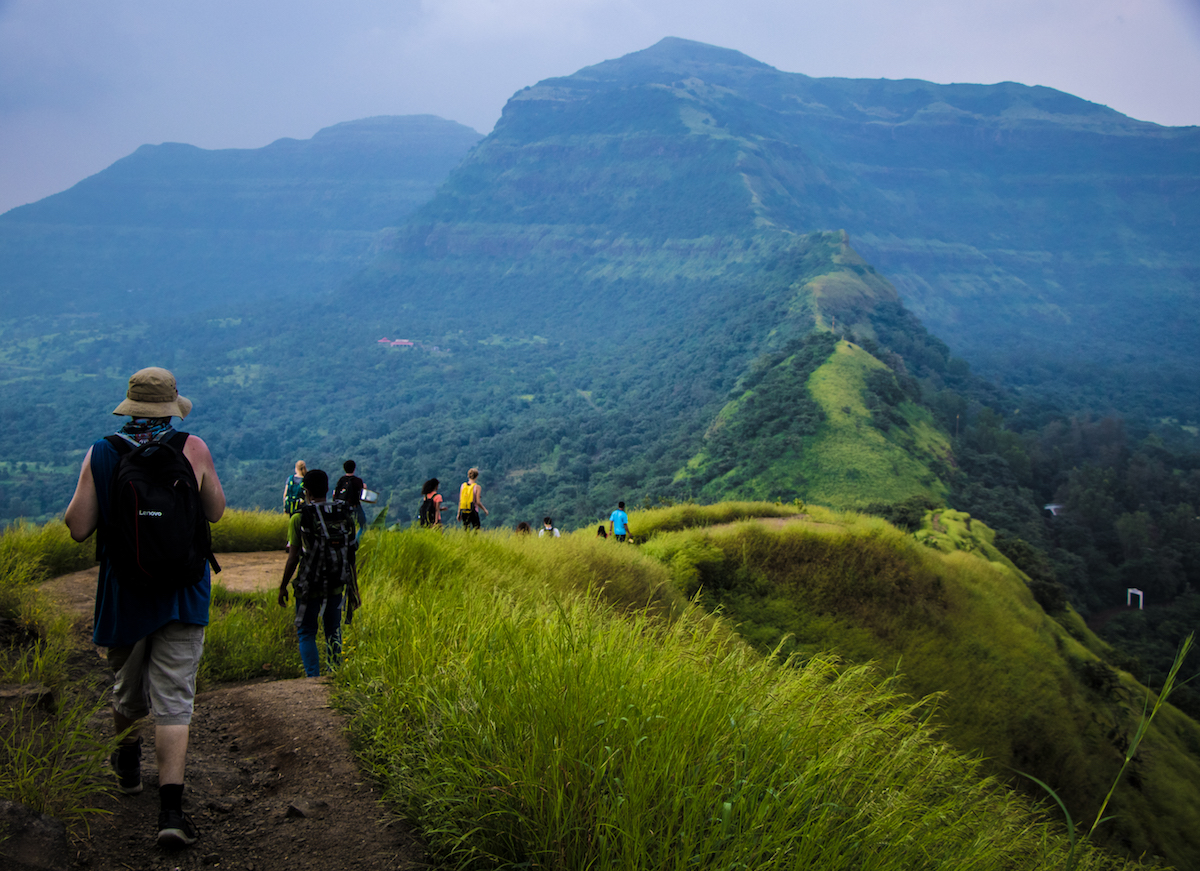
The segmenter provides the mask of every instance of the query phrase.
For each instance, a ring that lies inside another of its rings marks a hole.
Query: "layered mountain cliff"
[[[1195,325],[1200,319],[1194,240],[1200,231],[1200,128],[1162,128],[1048,88],[1017,85],[937,85],[920,81],[817,79],[776,70],[737,52],[669,38],[649,49],[528,88],[513,96],[493,134],[469,157],[396,242],[405,272],[420,257],[450,261],[567,253],[582,265],[604,251],[637,247],[648,257],[684,240],[708,250],[766,231],[847,230],[861,254],[894,282],[908,307],[976,369],[1017,387],[1037,386],[1069,404],[1190,417],[1200,412],[1185,383],[1200,361]],[[559,282],[546,289],[576,305],[592,271],[582,268],[577,282]],[[504,308],[521,300],[510,272],[509,284],[484,295]],[[1142,390],[1149,372],[1162,393]],[[446,303],[462,301],[448,284]]]

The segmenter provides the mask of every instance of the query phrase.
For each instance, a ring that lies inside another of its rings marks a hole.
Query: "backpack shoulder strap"
[[[319,523],[322,537],[328,539],[329,535],[324,516],[324,514],[328,512],[322,510],[322,505],[327,505],[331,504],[327,502],[325,503],[318,503],[315,505],[316,511],[315,511],[318,523]]]
[[[117,452],[120,457],[132,452],[134,448],[127,440],[116,434],[112,434],[104,437],[104,441],[108,442]]]

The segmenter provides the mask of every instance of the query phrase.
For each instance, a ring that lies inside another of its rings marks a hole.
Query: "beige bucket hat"
[[[192,408],[192,402],[178,393],[175,378],[171,372],[159,367],[149,367],[138,371],[130,378],[126,398],[112,412],[116,415],[129,415],[135,417],[158,418],[174,416],[185,418]]]

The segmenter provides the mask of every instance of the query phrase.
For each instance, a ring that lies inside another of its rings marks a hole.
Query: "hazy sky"
[[[69,187],[145,143],[185,142],[208,148],[259,147],[281,137],[307,138],[326,125],[373,115],[431,113],[489,132],[508,97],[524,86],[650,46],[665,36],[678,36],[736,49],[782,70],[816,76],[925,79],[942,83],[1012,81],[1050,86],[1161,125],[1200,125],[1200,0],[595,0],[41,0],[0,0],[0,212]]]

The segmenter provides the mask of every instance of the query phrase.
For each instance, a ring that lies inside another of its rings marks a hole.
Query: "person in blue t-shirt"
[[[194,701],[196,673],[203,647],[205,625],[209,622],[210,576],[207,562],[200,583],[161,593],[141,593],[121,584],[103,541],[110,524],[111,493],[121,453],[105,438],[97,440],[85,455],[78,484],[64,517],[72,539],[82,542],[99,529],[99,569],[94,615],[93,643],[106,648],[108,661],[115,675],[112,708],[115,732],[125,735],[111,759],[120,792],[131,795],[142,792],[140,720],[153,711],[160,800],[157,840],[165,848],[192,845],[199,836],[195,825],[182,808],[186,755]],[[210,523],[219,520],[225,509],[225,496],[206,443],[192,434],[181,440],[171,425],[171,417],[185,418],[193,404],[178,393],[174,376],[166,369],[154,367],[138,371],[130,378],[126,398],[112,413],[131,417],[116,434],[133,448],[154,441],[164,443],[175,437],[194,472],[203,513]]]
[[[628,516],[625,510],[625,503],[621,500],[618,504],[618,509],[612,512],[609,521],[609,532],[620,542],[626,542],[628,533]]]

